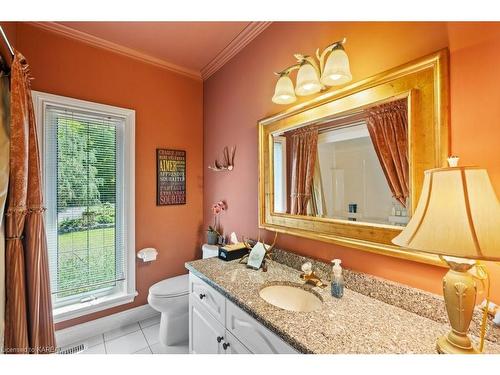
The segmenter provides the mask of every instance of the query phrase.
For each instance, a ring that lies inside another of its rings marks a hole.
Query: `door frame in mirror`
[[[447,48],[432,54],[334,91],[329,91],[319,96],[259,121],[259,228],[336,244],[367,251],[435,265],[444,265],[438,256],[406,250],[391,243],[392,239],[401,232],[402,228],[389,225],[348,221],[344,220],[277,213],[273,211],[274,194],[273,189],[273,134],[285,131],[356,110],[397,98],[408,98],[409,167],[411,203],[410,212],[414,212],[422,187],[424,174],[424,170],[445,166],[449,151],[449,53]]]

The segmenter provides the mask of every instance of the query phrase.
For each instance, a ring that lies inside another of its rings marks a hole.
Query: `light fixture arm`
[[[314,57],[307,55],[298,54],[294,54],[294,56],[297,60],[299,65],[299,67],[303,65],[308,63],[309,64],[315,69],[318,74],[318,78],[319,77],[321,76],[321,72],[320,68],[314,58]]]
[[[279,72],[274,72],[274,74],[280,77],[289,75],[292,71],[297,70],[300,68],[301,64],[299,63],[292,65],[283,70]]]
[[[326,47],[321,53],[319,48],[316,51],[316,56],[319,62],[320,66],[319,70],[320,74],[323,72],[326,55],[336,49],[344,49],[343,46],[346,43],[347,39],[345,36],[343,39],[335,42]]]
[[[343,49],[343,45],[346,43],[347,39],[345,36],[343,39],[335,42],[326,47],[320,54],[319,47],[316,51],[316,56],[319,62],[319,67],[314,57],[308,55],[304,55],[299,53],[294,54],[294,56],[297,60],[297,63],[286,68],[279,72],[273,73],[279,77],[289,75],[293,71],[299,69],[303,64],[308,63],[312,65],[318,73],[318,76],[321,76],[324,66],[324,62],[327,54],[332,51],[339,48]]]

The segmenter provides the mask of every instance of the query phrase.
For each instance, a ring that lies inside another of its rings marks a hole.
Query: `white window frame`
[[[36,120],[42,166],[44,166],[44,153],[45,139],[44,122],[47,106],[55,106],[64,107],[70,110],[79,110],[122,119],[124,123],[124,143],[123,152],[124,156],[123,175],[123,182],[124,190],[122,196],[124,210],[123,219],[125,238],[124,242],[126,258],[125,267],[125,281],[121,290],[116,293],[102,296],[87,302],[81,302],[54,308],[53,313],[55,323],[68,320],[132,302],[137,295],[135,277],[135,145],[135,110],[128,109],[61,96],[32,90],[32,95]],[[45,174],[42,167],[43,186],[45,187]]]
[[[283,208],[283,212],[278,213],[286,213],[288,209],[287,188],[287,146],[286,137],[282,136],[274,136],[273,139],[273,154],[274,152],[274,143],[281,143],[282,156],[281,175],[282,182],[281,187],[281,203]],[[274,200],[273,203],[274,206]]]

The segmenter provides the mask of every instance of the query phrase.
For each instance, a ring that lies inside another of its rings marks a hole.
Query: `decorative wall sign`
[[[182,150],[157,149],[157,206],[168,205],[180,205],[186,203],[186,152]]]

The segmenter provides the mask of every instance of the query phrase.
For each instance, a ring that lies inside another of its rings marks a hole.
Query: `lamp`
[[[335,86],[342,85],[351,81],[352,77],[350,70],[348,57],[343,46],[346,42],[346,37],[341,40],[332,43],[321,52],[317,48],[316,55],[317,59],[313,56],[298,54],[293,55],[297,59],[297,63],[275,74],[280,77],[276,83],[275,92],[272,101],[278,104],[290,104],[296,100],[295,94],[299,96],[305,96],[320,92],[328,86]],[[293,84],[289,76],[293,70],[298,70],[296,81],[296,87],[295,92],[292,96]]]
[[[350,70],[348,57],[342,45],[343,44],[336,44],[329,56],[326,62],[321,78],[321,83],[327,86],[332,86],[341,85],[346,83],[352,80],[352,76]]]
[[[274,95],[272,99],[273,102],[279,104],[288,104],[293,103],[296,99],[293,84],[288,74],[282,74],[278,80],[276,84],[275,91]]]
[[[474,260],[500,261],[500,207],[486,170],[476,167],[457,167],[453,160],[449,163],[456,166],[425,171],[422,192],[414,214],[406,227],[392,242],[406,248],[439,255],[448,265],[450,269],[443,279],[443,293],[447,312],[452,329],[448,334],[438,338],[437,349],[439,353],[477,353],[481,351],[474,347],[467,333],[474,310],[476,295],[476,277],[469,272],[474,266],[479,267]]]
[[[305,96],[320,92],[322,88],[317,72],[314,66],[310,63],[304,60],[301,64],[297,74],[296,88],[295,90],[296,94],[301,96]]]

